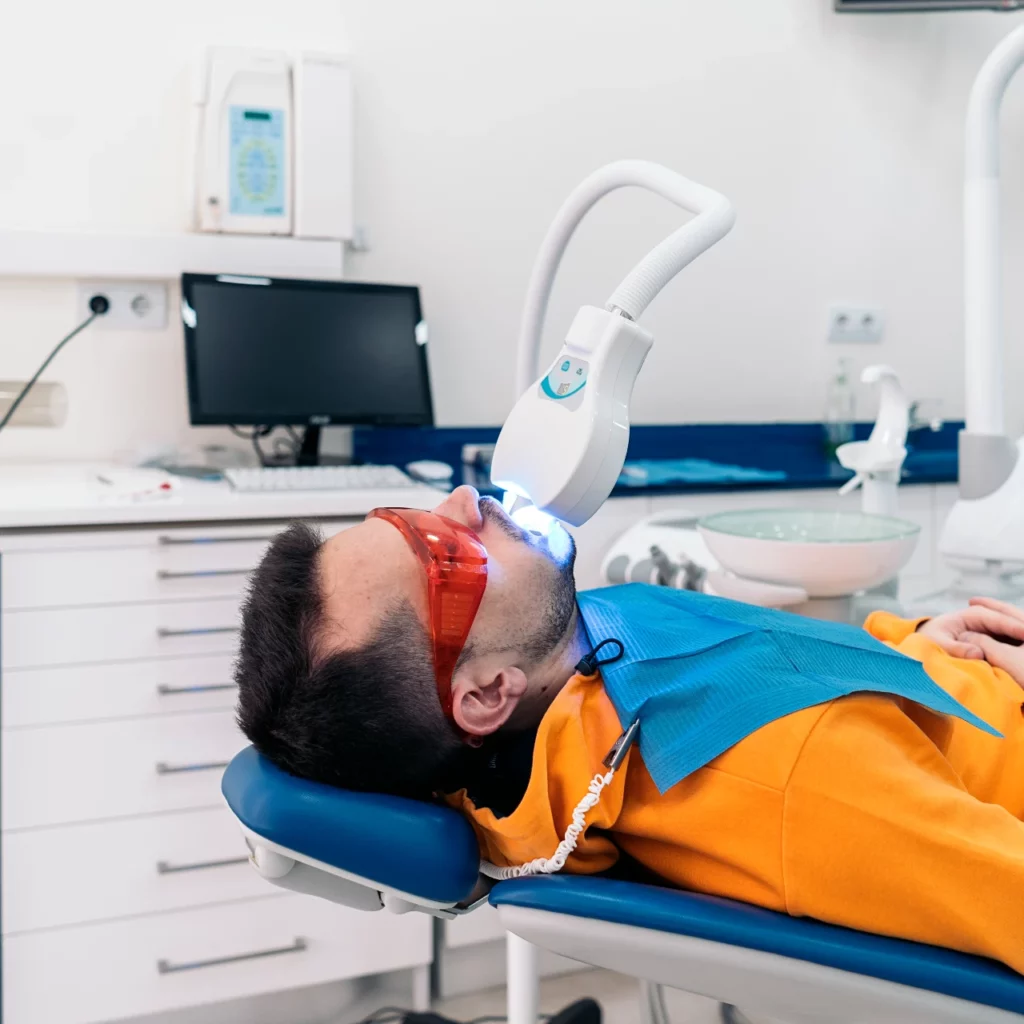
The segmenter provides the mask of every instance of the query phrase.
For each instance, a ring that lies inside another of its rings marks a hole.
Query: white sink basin
[[[921,530],[916,524],[897,518],[851,511],[834,512],[792,509],[762,509],[718,513],[698,520],[698,529],[709,549],[725,569],[744,579],[804,588],[810,598],[841,597],[873,588],[893,579],[911,558]]]

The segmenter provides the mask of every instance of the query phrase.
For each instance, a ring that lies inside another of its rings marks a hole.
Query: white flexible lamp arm
[[[999,177],[1000,173],[1000,146],[999,117],[1002,99],[1009,82],[1024,63],[1024,25],[1011,32],[989,55],[975,79],[969,99],[966,126],[964,217],[965,243],[965,278],[966,430],[972,434],[1001,435],[1005,432],[1002,386],[1000,215]]]
[[[659,165],[640,161],[623,161],[603,167],[577,187],[560,210],[543,243],[531,277],[519,341],[517,372],[517,402],[507,417],[495,447],[491,469],[492,483],[506,493],[511,509],[529,504],[563,522],[578,526],[589,520],[610,494],[621,471],[628,447],[630,401],[635,380],[653,343],[653,336],[634,321],[672,277],[729,231],[734,221],[733,207],[723,196]],[[582,306],[566,332],[560,352],[542,379],[538,379],[537,361],[545,312],[555,273],[572,233],[588,210],[605,194],[626,184],[647,188],[697,215],[667,238],[631,271],[604,307]]]
[[[516,385],[518,397],[534,382],[539,372],[537,364],[545,315],[556,272],[566,248],[578,224],[594,204],[611,191],[626,186],[646,188],[692,213],[696,216],[664,240],[635,267],[610,297],[605,308],[621,310],[629,319],[636,320],[665,285],[690,262],[724,236],[733,226],[735,214],[731,203],[718,192],[694,182],[661,165],[646,161],[622,160],[605,166],[589,176],[575,189],[560,209],[541,246],[529,283],[519,338]]]

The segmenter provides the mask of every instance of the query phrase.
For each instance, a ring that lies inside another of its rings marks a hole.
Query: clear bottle
[[[843,357],[839,362],[838,370],[830,380],[827,387],[824,426],[826,450],[830,458],[834,458],[837,447],[854,440],[854,429],[856,398],[849,371],[849,360]]]

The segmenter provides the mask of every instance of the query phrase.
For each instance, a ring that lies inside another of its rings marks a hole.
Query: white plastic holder
[[[836,454],[840,464],[854,472],[855,476],[840,489],[839,494],[845,495],[860,487],[862,491],[862,509],[866,514],[898,515],[898,490],[902,466],[907,454],[906,443],[910,419],[910,405],[894,370],[886,365],[874,365],[865,369],[861,377],[862,383],[877,384],[881,391],[879,413],[868,441],[852,442],[838,447]]]

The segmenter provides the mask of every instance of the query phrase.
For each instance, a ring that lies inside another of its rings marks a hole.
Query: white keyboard
[[[413,480],[395,466],[360,465],[354,466],[269,467],[265,468],[232,468],[224,470],[224,476],[234,490],[241,492],[348,491],[366,491],[413,487],[418,486]]]

